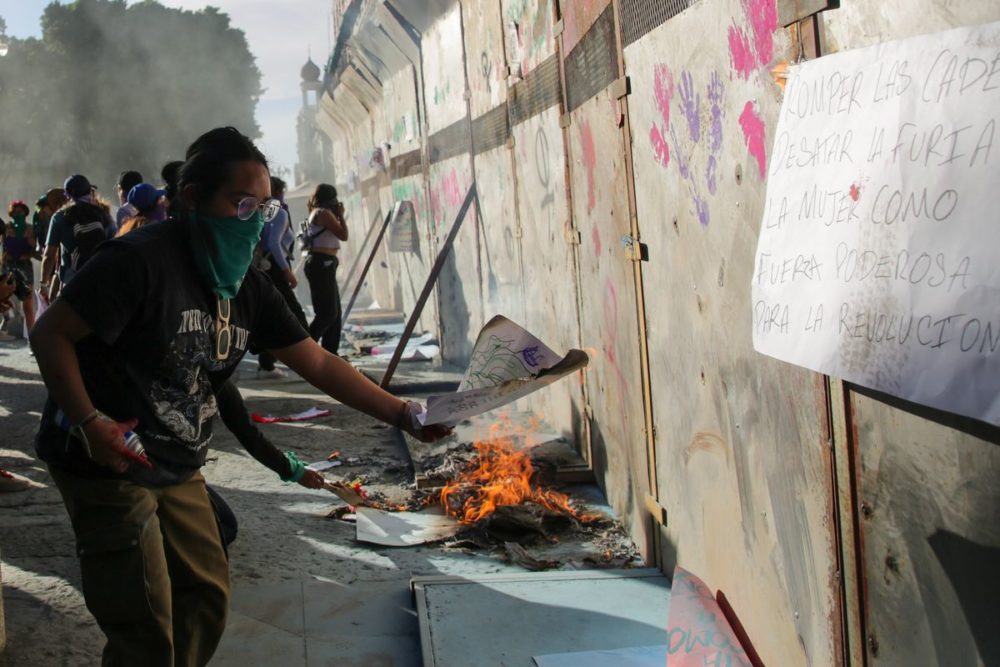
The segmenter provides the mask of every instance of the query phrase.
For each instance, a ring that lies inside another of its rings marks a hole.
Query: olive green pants
[[[147,488],[124,481],[85,479],[58,468],[50,470],[66,505],[76,537],[85,601],[108,640],[103,653],[103,666],[143,665],[152,667],[197,666],[206,665],[216,649],[225,628],[230,589],[227,560],[202,475],[198,473],[184,483],[162,488]]]

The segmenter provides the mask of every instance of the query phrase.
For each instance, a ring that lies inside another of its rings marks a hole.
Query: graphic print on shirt
[[[201,441],[203,428],[217,412],[217,405],[209,376],[209,372],[219,372],[237,364],[246,348],[249,332],[241,327],[232,325],[232,350],[227,360],[217,361],[214,357],[215,323],[212,315],[198,308],[181,312],[181,323],[163,359],[150,390],[150,402],[160,423],[168,430],[171,438],[180,441],[189,449],[196,452],[207,446],[210,438]]]

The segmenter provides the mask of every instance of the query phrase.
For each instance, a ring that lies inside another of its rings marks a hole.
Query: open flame
[[[580,515],[570,504],[568,495],[559,492],[539,488],[531,483],[534,468],[527,451],[515,449],[512,437],[502,432],[510,427],[509,420],[502,420],[501,424],[491,426],[493,437],[486,441],[478,441],[474,444],[477,454],[463,474],[443,487],[440,492],[440,502],[447,513],[465,524],[473,524],[492,514],[498,507],[532,502],[552,510],[586,521],[594,517]]]

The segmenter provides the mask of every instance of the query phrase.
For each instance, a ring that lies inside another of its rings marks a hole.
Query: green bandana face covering
[[[192,222],[201,231],[204,240],[200,242],[196,240],[192,247],[197,265],[204,278],[209,281],[215,293],[220,297],[226,299],[235,298],[252,260],[254,249],[260,238],[264,223],[259,210],[250,220],[242,220],[236,216],[218,218],[202,216],[192,213]],[[211,245],[216,249],[213,255]]]

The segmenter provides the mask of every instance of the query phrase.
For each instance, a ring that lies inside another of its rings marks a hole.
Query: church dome
[[[321,74],[320,68],[309,58],[301,69],[300,73],[301,77],[304,82],[315,82],[319,81]]]

